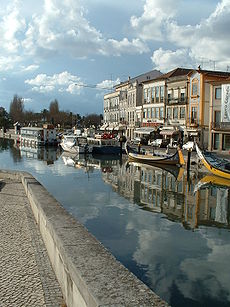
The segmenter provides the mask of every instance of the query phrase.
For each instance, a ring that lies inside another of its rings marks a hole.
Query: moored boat
[[[161,154],[139,153],[130,148],[126,142],[125,146],[126,152],[129,158],[129,161],[131,161],[153,165],[161,164],[168,165],[184,165],[185,163],[183,155],[179,147],[174,154]]]
[[[117,140],[115,139],[110,139],[96,138],[92,138],[88,137],[87,140],[89,145],[92,146],[92,152],[93,154],[108,155],[120,155],[121,153],[121,149],[119,144]]]
[[[217,176],[222,177],[228,179],[230,179],[230,160],[223,158],[211,152],[207,151],[202,151],[196,143],[196,150],[199,158],[208,171]]]
[[[92,153],[92,146],[89,145],[86,137],[79,136],[79,137],[73,134],[69,134],[71,135],[63,135],[60,145],[64,151],[66,151],[75,154],[87,154]]]

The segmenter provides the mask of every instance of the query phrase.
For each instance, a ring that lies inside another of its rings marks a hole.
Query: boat
[[[230,179],[230,160],[223,158],[219,156],[214,153],[207,151],[202,151],[196,143],[195,145],[197,153],[198,156],[201,161],[208,171],[209,171],[214,175],[227,179]]]
[[[92,148],[92,152],[93,154],[106,155],[120,155],[121,153],[121,148],[117,140],[115,139],[110,139],[96,138],[88,137],[87,139],[88,143]]]
[[[23,146],[33,146],[35,147],[40,146],[53,145],[57,145],[58,141],[57,140],[56,130],[53,125],[44,124],[43,127],[32,127],[30,126],[26,127],[22,127],[20,130],[20,134],[18,138],[18,142]]]
[[[129,158],[129,161],[144,163],[152,165],[162,164],[167,165],[184,165],[185,163],[183,155],[181,149],[178,147],[175,153],[172,154],[162,153],[157,154],[153,153],[139,153],[128,146],[127,142],[126,141],[125,146],[126,152]]]
[[[92,146],[89,145],[87,141],[87,138],[82,136],[77,136],[73,134],[68,134],[70,135],[63,135],[60,145],[64,151],[66,151],[75,154],[87,154],[92,153]]]

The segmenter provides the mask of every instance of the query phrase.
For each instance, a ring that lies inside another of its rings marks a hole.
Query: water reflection
[[[27,146],[19,145],[15,140],[14,144],[15,145],[11,147],[11,152],[14,159],[15,160],[19,160],[23,158],[29,159],[33,159],[46,162],[47,165],[53,164],[59,157],[61,153],[59,148],[54,147],[50,147],[40,146],[39,147]]]
[[[79,220],[129,269],[172,306],[230,306],[230,272],[228,261],[230,254],[229,215],[229,183],[208,177],[198,180],[195,175],[188,183],[186,173],[181,168],[163,169],[142,164],[128,163],[125,155],[122,160],[99,156],[73,156],[66,153],[53,152],[52,147],[49,154],[40,151],[36,153],[24,152],[19,148],[12,149],[5,144],[4,151],[0,152],[0,163],[12,163],[8,157],[16,150],[21,158],[21,162],[10,166],[30,171],[62,204],[69,212]],[[54,161],[47,165],[46,161]]]

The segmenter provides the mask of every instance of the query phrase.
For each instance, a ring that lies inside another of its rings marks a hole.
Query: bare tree
[[[9,112],[10,116],[14,122],[23,122],[24,116],[24,103],[22,98],[17,96],[18,95],[14,95],[14,97],[10,104],[10,110]]]

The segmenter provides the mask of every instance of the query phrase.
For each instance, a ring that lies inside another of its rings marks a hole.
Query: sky
[[[25,109],[37,112],[49,107],[51,101],[58,100],[60,110],[69,111],[83,115],[94,113],[103,113],[103,96],[111,91],[112,87],[119,82],[127,80],[129,76],[134,77],[154,69],[166,72],[177,67],[196,68],[200,65],[204,69],[230,71],[230,0],[126,0],[35,0],[0,0],[0,105],[8,111],[11,102],[15,94],[24,100]]]

